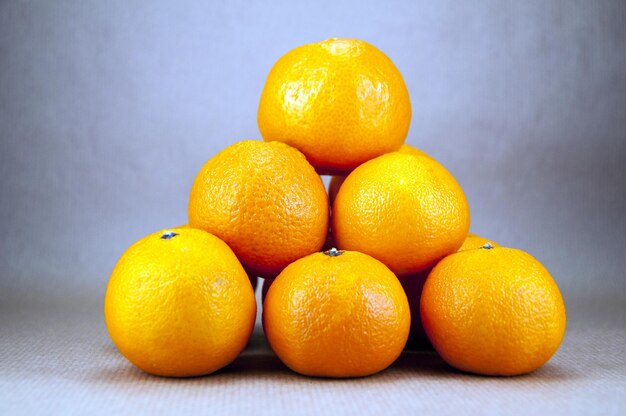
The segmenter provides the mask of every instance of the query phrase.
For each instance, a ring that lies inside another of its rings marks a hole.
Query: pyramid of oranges
[[[398,358],[410,337],[430,343],[448,365],[467,372],[489,375],[519,375],[538,369],[556,352],[565,332],[565,309],[559,289],[547,270],[529,254],[469,233],[470,213],[466,197],[454,177],[432,157],[404,143],[411,120],[411,102],[402,76],[389,57],[368,43],[352,39],[332,39],[295,48],[280,58],[270,71],[259,101],[258,124],[263,140],[236,142],[209,159],[201,168],[190,190],[187,225],[157,231],[128,247],[112,272],[105,296],[105,320],[112,339],[126,359],[150,374],[179,377],[207,375],[231,363],[247,345],[255,324],[257,306],[254,293],[258,277],[263,278],[263,330],[271,348],[288,368],[303,375],[325,377],[361,377],[382,371]],[[332,175],[328,193],[319,175]]]

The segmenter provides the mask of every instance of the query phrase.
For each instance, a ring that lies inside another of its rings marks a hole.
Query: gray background
[[[92,317],[98,338],[108,343],[101,321],[102,296],[111,270],[126,246],[150,232],[186,222],[187,197],[194,177],[205,160],[235,140],[261,138],[256,124],[257,105],[265,77],[275,60],[295,46],[332,37],[354,37],[369,41],[389,55],[403,73],[411,95],[414,113],[407,141],[433,155],[457,177],[471,204],[472,230],[505,245],[529,251],[548,267],[562,290],[567,305],[570,327],[617,322],[621,329],[626,318],[625,244],[626,236],[626,1],[489,1],[315,2],[252,2],[22,1],[0,1],[0,269],[0,315],[13,317],[17,310],[75,310]],[[4,324],[26,344],[34,341],[5,319]],[[7,337],[3,345],[11,351]]]

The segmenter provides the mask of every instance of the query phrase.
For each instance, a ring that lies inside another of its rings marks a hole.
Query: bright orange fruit
[[[248,274],[248,276],[253,288],[253,290],[256,290],[258,283],[258,278],[254,272],[250,272],[246,271]],[[183,224],[176,227],[174,228],[194,228],[190,226],[189,225],[189,224]]]
[[[444,360],[457,369],[485,375],[518,375],[533,371],[548,361],[558,348],[564,335],[566,323],[565,307],[559,289],[547,270],[532,256],[520,250],[500,247],[472,249],[456,253],[439,262],[429,275],[424,286],[421,301],[421,316],[425,331],[434,347]]]
[[[329,198],[329,202],[332,206],[341,185],[344,181],[346,176],[342,175],[333,175],[329,183],[328,192]],[[424,156],[432,159],[432,157],[421,150],[407,144],[405,144],[397,151],[401,153],[412,154],[418,156]]]
[[[284,142],[301,150],[318,172],[328,174],[347,172],[369,159],[400,148],[406,138],[411,118],[411,107],[408,91],[401,74],[390,59],[374,46],[359,40],[334,38],[322,42],[304,45],[292,50],[278,60],[270,71],[261,95],[258,112],[258,125],[264,140]]]
[[[267,340],[280,359],[292,370],[305,375],[331,377],[353,377],[370,375],[386,368],[400,355],[408,337],[410,322],[410,313],[406,297],[397,278],[385,265],[371,257],[361,253],[333,250],[322,253],[316,253],[290,264],[272,283],[265,298],[263,310],[263,323]]]
[[[473,233],[469,233],[461,246],[458,250],[459,252],[469,250],[482,248],[487,245],[494,247],[500,247],[500,245],[492,240]]]
[[[326,240],[322,249],[322,251],[326,251],[330,250],[335,247],[334,239],[330,230],[329,231]],[[272,283],[276,279],[269,278],[265,278],[263,282],[261,293],[262,295],[262,301],[264,301],[268,290]]]
[[[217,237],[203,231],[189,228],[175,228],[154,233],[136,242],[120,258],[109,280],[104,303],[105,320],[111,338],[122,354],[136,366],[151,374],[180,377],[208,374],[222,368],[236,358],[246,345],[252,332],[256,316],[256,303],[252,287],[243,268],[229,247]]]
[[[386,264],[398,276],[412,275],[433,265],[443,257],[458,250],[467,236],[470,224],[469,209],[464,193],[452,175],[441,165],[430,157],[393,152],[366,162],[353,171],[342,184],[332,208],[332,233],[340,249],[361,251],[374,257]]]
[[[191,192],[188,211],[190,225],[210,232],[224,240],[232,249],[250,273],[264,277],[274,277],[286,266],[297,259],[320,250],[328,234],[329,208],[325,188],[319,176],[299,151],[281,142],[243,141],[228,147],[206,162],[195,179]]]
[[[423,343],[428,341],[422,325],[420,313],[420,301],[423,287],[428,276],[432,269],[429,268],[414,275],[402,277],[400,280],[408,299],[411,313],[411,330],[410,334],[412,339],[417,343]],[[488,244],[495,248],[500,246],[492,240],[470,233],[467,237],[458,251],[463,251],[471,249],[478,249]]]

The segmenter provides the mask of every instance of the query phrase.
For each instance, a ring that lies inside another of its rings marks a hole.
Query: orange
[[[452,175],[441,165],[430,157],[393,152],[368,161],[353,171],[345,180],[338,192],[332,210],[332,230],[336,243],[341,249],[361,251],[374,257],[386,264],[393,272],[400,276],[412,275],[433,265],[443,257],[458,250],[467,236],[470,222],[469,209],[464,193]]]
[[[190,225],[207,231],[219,237],[229,245],[249,272],[264,277],[275,277],[282,269],[295,260],[322,249],[328,231],[329,209],[326,191],[320,177],[298,150],[280,142],[242,141],[228,147],[206,162],[197,176],[192,187],[188,210]]]
[[[249,280],[252,286],[254,292],[256,290],[258,283],[258,278],[257,276],[248,274]]]
[[[463,251],[467,250],[483,248],[487,244],[493,247],[500,247],[500,245],[492,240],[486,238],[473,233],[469,233],[467,237],[461,246],[457,251]]]
[[[322,42],[304,45],[291,50],[276,62],[268,75],[260,100],[257,120],[261,134],[266,141],[280,141],[296,147],[304,153],[311,164],[321,173],[331,174],[346,172],[374,157],[400,148],[406,138],[411,118],[411,107],[408,91],[401,74],[390,59],[375,47],[361,40],[333,38]]]
[[[336,195],[345,179],[345,175],[335,175],[331,177],[328,188],[329,202],[332,205],[336,197]],[[405,144],[397,151],[402,153],[425,156],[432,159],[433,158],[421,150],[407,144]]]
[[[334,239],[332,233],[329,228],[326,240],[322,248],[322,251],[326,251],[332,249],[335,245]],[[262,295],[262,301],[264,301],[267,292],[269,288],[274,280],[273,278],[265,278],[263,282],[261,293]],[[253,285],[256,289],[257,282],[255,281]]]
[[[398,151],[398,152],[407,154],[411,154],[417,156],[423,156],[434,160],[434,158],[428,154],[417,148],[413,146],[406,144],[404,144]]]
[[[243,268],[229,247],[217,237],[203,231],[189,228],[176,228],[151,234],[132,245],[120,258],[111,275],[106,292],[104,304],[105,321],[111,338],[122,354],[137,367],[151,374],[179,377],[203,375],[216,371],[233,361],[247,344],[254,326],[256,315],[256,303],[252,287]]]
[[[566,312],[559,289],[546,268],[530,255],[520,250],[508,248],[497,247],[468,250],[448,256],[437,265],[429,275],[424,286],[421,301],[421,316],[425,331],[435,349],[448,364],[460,370],[487,375],[518,375],[533,371],[548,361],[558,348],[564,335],[566,323]]]
[[[432,269],[428,268],[414,275],[404,277],[400,279],[402,286],[406,293],[410,308],[411,314],[411,329],[410,333],[412,340],[418,343],[423,343],[428,340],[421,321],[420,310],[420,301],[423,288],[427,277]],[[493,247],[498,247],[499,245],[493,241],[477,235],[470,233],[467,237],[458,251],[464,251],[470,249],[477,249],[489,244]]]
[[[245,271],[248,273],[248,277],[253,288],[253,290],[256,290],[258,283],[258,277],[252,272]],[[193,228],[189,226],[189,224],[183,224],[176,227],[174,228]]]
[[[382,263],[367,255],[351,251],[332,250],[313,254],[290,264],[273,282],[266,295],[263,310],[263,321],[265,333],[269,344],[281,360],[294,371],[304,375],[330,377],[353,377],[370,375],[385,369],[400,355],[408,337],[410,322],[410,313],[406,297],[396,276]]]

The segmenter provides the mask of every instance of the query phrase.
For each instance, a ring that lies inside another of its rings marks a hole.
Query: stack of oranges
[[[231,145],[207,161],[198,174],[190,191],[187,225],[162,230],[138,241],[123,254],[111,275],[105,298],[105,319],[111,337],[124,356],[141,369],[152,374],[181,377],[208,374],[228,365],[246,346],[254,327],[256,312],[255,289],[258,276],[263,278],[263,330],[272,349],[289,368],[303,375],[330,377],[353,377],[374,374],[391,365],[404,349],[409,335],[429,341],[440,356],[453,367],[478,374],[515,375],[530,372],[544,364],[556,352],[565,332],[565,311],[561,294],[547,270],[529,254],[469,233],[470,217],[467,199],[454,177],[432,157],[404,143],[412,116],[409,95],[400,72],[386,55],[366,42],[350,39],[333,39],[296,48],[279,59],[269,74],[259,102],[258,123],[264,141],[242,141]],[[332,175],[328,194],[321,179],[321,174]]]

